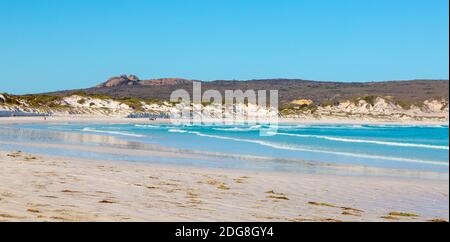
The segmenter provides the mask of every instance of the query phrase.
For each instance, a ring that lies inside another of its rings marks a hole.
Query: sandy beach
[[[295,222],[381,221],[449,221],[449,186],[448,179],[426,179],[367,176],[353,176],[250,171],[151,164],[75,158],[30,154],[19,151],[0,151],[0,221],[202,221],[272,221]],[[90,123],[147,123],[152,121],[143,119],[50,117],[46,120],[38,117],[29,118],[1,118],[0,124],[85,122]],[[144,154],[150,158],[160,156],[176,158],[177,154],[172,154],[166,151],[149,151]],[[166,123],[167,119],[155,122]],[[105,148],[104,152],[110,152]]]
[[[448,220],[449,181],[435,180],[423,180],[367,177],[277,173],[195,168],[87,160],[33,155],[20,152],[0,152],[0,158],[0,221],[287,221],[433,221]]]

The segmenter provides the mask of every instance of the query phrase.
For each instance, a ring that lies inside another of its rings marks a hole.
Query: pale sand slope
[[[449,180],[422,180],[366,177],[273,173],[163,166],[143,164],[79,160],[55,157],[46,157],[0,151],[0,221],[424,221],[449,218]],[[382,218],[391,212],[416,213],[419,217],[394,216]]]

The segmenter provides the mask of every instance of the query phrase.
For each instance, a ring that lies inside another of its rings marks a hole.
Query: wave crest
[[[298,134],[280,133],[276,133],[279,135],[295,137],[310,138],[324,139],[325,140],[341,142],[352,143],[361,143],[372,144],[390,146],[403,147],[424,148],[432,149],[449,150],[449,147],[447,146],[430,145],[424,144],[405,143],[395,142],[384,141],[370,140],[358,139],[342,138],[329,136],[315,135],[304,135]]]
[[[147,137],[144,135],[135,134],[131,133],[118,131],[105,130],[101,130],[90,128],[83,128],[82,132],[83,131],[86,132],[103,133],[107,134],[120,135],[134,137]]]
[[[202,137],[206,137],[227,140],[240,142],[244,142],[257,144],[268,147],[284,150],[297,151],[328,154],[350,157],[358,158],[375,159],[387,160],[401,162],[414,163],[434,165],[441,166],[449,166],[449,164],[435,161],[421,160],[405,158],[384,156],[372,155],[368,155],[356,153],[342,152],[322,150],[319,150],[302,147],[284,144],[280,144],[259,140],[242,139],[223,136],[205,134],[198,132],[187,132],[189,133],[197,135]]]

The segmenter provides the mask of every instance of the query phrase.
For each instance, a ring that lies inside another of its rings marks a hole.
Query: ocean
[[[284,171],[305,171],[319,163],[322,167],[337,166],[375,168],[413,172],[432,172],[449,174],[449,127],[445,125],[427,126],[409,125],[320,125],[280,124],[277,131],[270,136],[260,136],[260,130],[264,125],[190,125],[178,126],[170,124],[152,124],[116,124],[112,125],[98,124],[31,124],[0,126],[0,146],[4,149],[21,149],[25,151],[43,153],[101,159],[164,163],[225,168]],[[123,147],[124,143],[130,152],[122,156],[92,152],[80,152],[30,147],[30,143],[39,143]],[[173,159],[133,155],[132,149],[145,149],[158,150],[160,146],[175,152],[203,154],[220,157],[220,159],[210,158],[206,160],[197,159]],[[114,139],[88,139],[79,137],[109,137]],[[20,147],[20,142],[28,144]]]

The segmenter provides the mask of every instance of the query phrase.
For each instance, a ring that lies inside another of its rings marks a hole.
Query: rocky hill
[[[113,88],[117,87],[144,86],[171,86],[188,84],[192,84],[193,81],[188,80],[179,78],[166,78],[146,80],[140,80],[137,76],[133,75],[122,75],[117,77],[113,77],[109,79],[105,82],[95,87],[98,88]]]
[[[414,105],[421,105],[424,101],[432,99],[443,99],[448,100],[449,96],[449,80],[422,80],[400,81],[357,83],[321,82],[297,79],[269,79],[265,80],[231,81],[220,80],[209,82],[201,82],[203,91],[211,89],[220,91],[224,95],[225,90],[279,90],[280,104],[287,105],[297,100],[307,99],[312,101],[317,106],[330,103],[337,104],[342,101],[355,99],[363,97],[384,97],[398,104],[406,107]],[[114,77],[95,87],[81,90],[73,90],[51,93],[53,95],[66,95],[82,91],[90,94],[99,95],[106,95],[117,98],[131,97],[138,98],[164,100],[169,100],[170,95],[174,90],[184,89],[192,93],[192,84],[193,80],[188,80],[180,78],[169,78],[142,80],[135,75],[123,76]]]

